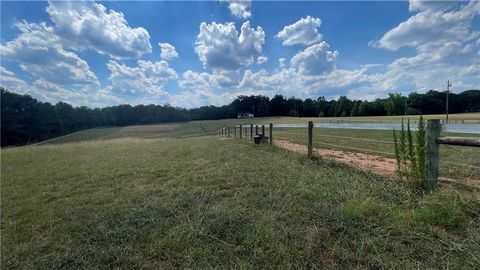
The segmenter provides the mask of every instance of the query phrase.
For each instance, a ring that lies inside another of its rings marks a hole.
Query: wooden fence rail
[[[427,190],[431,191],[436,189],[437,184],[438,180],[439,161],[439,148],[440,144],[454,145],[461,146],[480,147],[480,138],[460,137],[440,137],[441,125],[439,119],[433,119],[431,120],[427,120],[427,143],[426,147],[427,153],[427,177],[426,182]]]

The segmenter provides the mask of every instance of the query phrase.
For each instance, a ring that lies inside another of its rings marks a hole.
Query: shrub
[[[420,189],[425,188],[424,184],[426,179],[426,153],[425,149],[426,139],[425,122],[421,115],[418,124],[418,130],[415,137],[415,142],[410,126],[410,120],[407,120],[407,128],[405,129],[403,118],[399,135],[393,129],[395,159],[397,160],[397,173],[400,178],[408,180],[416,188]]]

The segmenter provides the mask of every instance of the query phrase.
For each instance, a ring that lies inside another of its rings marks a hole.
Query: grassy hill
[[[357,268],[419,269],[431,268],[474,269],[480,267],[480,192],[443,187],[434,194],[419,195],[400,181],[364,172],[326,160],[308,160],[299,155],[279,149],[270,152],[266,146],[254,147],[249,141],[211,137],[179,138],[186,134],[193,134],[223,126],[230,121],[207,121],[181,124],[91,130],[54,140],[42,145],[1,150],[1,264],[3,269],[34,268],[168,268],[305,268],[334,269]]]

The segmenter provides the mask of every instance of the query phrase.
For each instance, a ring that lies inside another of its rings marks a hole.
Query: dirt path
[[[396,159],[362,153],[348,152],[336,150],[313,148],[313,155],[320,157],[334,160],[340,162],[352,165],[359,168],[383,175],[396,175]],[[307,145],[298,144],[285,140],[274,140],[275,145],[282,148],[300,153],[307,154]]]
[[[396,159],[363,153],[349,152],[338,150],[323,149],[317,148],[313,148],[313,155],[347,164],[352,165],[363,170],[367,170],[377,174],[391,176],[396,175]],[[307,145],[298,144],[287,140],[273,140],[276,146],[292,151],[304,154],[307,154]],[[464,184],[477,189],[480,189],[480,179],[471,179],[460,181],[452,179],[441,177],[440,181],[460,184]]]

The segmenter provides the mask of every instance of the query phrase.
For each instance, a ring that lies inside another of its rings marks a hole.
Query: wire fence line
[[[333,147],[353,150],[374,153],[391,156],[395,157],[395,154],[390,152],[381,151],[363,148],[334,144],[323,141],[315,140],[315,143],[329,146]],[[343,139],[361,141],[380,143],[390,144],[394,145],[393,141],[380,140],[355,137],[340,136],[330,135],[316,134],[313,136],[318,137],[334,138]],[[299,127],[291,126],[293,127],[286,126],[276,127],[273,124],[273,129],[277,129],[276,133],[293,135],[299,136],[303,135],[299,132],[289,132],[281,129],[299,129]],[[466,167],[470,167],[476,169],[480,169],[480,166],[465,164],[458,163],[446,161],[441,161],[451,165]],[[241,125],[245,132],[245,137],[247,137],[249,127]],[[263,126],[263,129],[269,129],[269,126],[261,125],[253,125],[257,127],[256,130],[259,130],[257,126]],[[287,137],[279,137],[282,139],[292,139]],[[240,128],[240,125],[238,125],[233,128]]]
[[[277,139],[298,140],[298,137],[288,136],[289,135],[300,136],[300,140],[304,143],[305,138],[300,132],[307,130],[306,138],[307,142],[307,155],[309,158],[313,157],[313,144],[326,146],[326,148],[343,149],[352,152],[363,152],[375,154],[383,156],[396,157],[394,153],[379,150],[371,148],[369,144],[364,145],[368,148],[357,147],[359,144],[350,146],[333,143],[317,139],[313,140],[313,137],[340,139],[339,143],[345,140],[351,140],[361,142],[368,142],[372,143],[394,145],[395,142],[387,140],[342,136],[323,134],[313,134],[314,127],[323,129],[324,125],[316,125],[310,120],[307,125],[303,124],[278,124],[260,125],[261,129],[259,129],[259,125],[241,125],[230,127],[225,127],[217,131],[217,135],[238,138],[249,138],[257,144],[263,141],[269,141],[271,149],[273,138]],[[450,136],[442,137],[440,134],[442,127],[439,120],[428,120],[426,124],[427,135],[426,142],[427,180],[427,189],[432,190],[436,188],[440,164],[439,145],[446,145],[476,147],[480,147],[480,138],[472,137],[454,137]],[[442,163],[448,164],[457,167],[470,168],[475,170],[480,169],[480,166],[470,164],[466,164],[442,160]],[[374,127],[370,128],[364,128],[364,130],[380,130]],[[297,129],[295,132],[289,132],[290,127]],[[349,129],[357,129],[353,127]]]
[[[315,143],[326,145],[334,147],[347,149],[375,153],[391,156],[395,156],[395,154],[393,153],[387,152],[368,149],[341,145],[329,143],[322,141],[315,140]],[[346,139],[357,140],[361,141],[378,142],[385,143],[394,144],[394,142],[378,140],[360,138],[348,137],[337,136],[323,135],[316,134],[315,136],[328,137]],[[442,161],[442,162],[447,164],[465,167],[470,167],[476,169],[480,169],[480,166],[473,165],[469,164],[463,164],[454,162],[446,161]],[[281,134],[302,135],[298,133],[292,133],[280,131]],[[292,138],[286,137],[280,137],[278,138],[285,139],[290,139]]]
[[[385,155],[394,156],[394,154],[392,153],[380,151],[373,150],[362,148],[345,146],[341,145],[333,144],[320,141],[316,140],[315,143],[326,145],[338,148],[341,148],[354,150],[368,152],[376,153]],[[290,138],[284,137],[280,137],[280,139],[288,139]]]
[[[469,167],[477,169],[480,169],[480,166],[472,165],[468,164],[464,164],[452,162],[446,161],[441,161],[444,163],[458,166]]]
[[[355,140],[371,142],[377,142],[390,144],[394,144],[394,142],[392,141],[379,140],[373,139],[369,139],[354,137],[349,137],[339,136],[329,135],[315,134],[315,136],[324,137],[337,138],[342,139]],[[277,131],[283,134],[299,135],[303,135],[299,133],[281,131]]]

